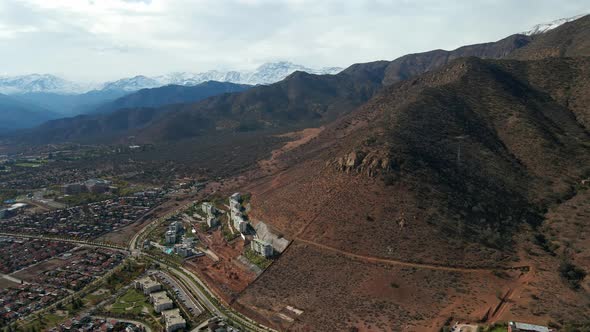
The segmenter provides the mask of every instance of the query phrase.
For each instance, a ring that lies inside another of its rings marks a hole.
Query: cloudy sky
[[[404,54],[440,48],[452,49],[465,44],[497,40],[516,32],[527,30],[535,24],[590,12],[589,0],[334,0],[22,0],[0,0],[0,74],[51,73],[78,80],[108,80],[137,74],[154,75],[175,71],[205,71],[211,69],[251,69],[265,62],[285,60],[313,67],[332,66],[345,67],[353,63],[395,58]]]

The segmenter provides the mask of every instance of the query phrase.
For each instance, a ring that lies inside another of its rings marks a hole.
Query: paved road
[[[148,272],[148,274],[154,275],[164,283],[171,287],[175,292],[174,296],[186,307],[193,316],[197,316],[204,312],[205,310],[201,304],[194,298],[188,289],[174,278],[167,273],[161,271],[157,271],[153,270]]]
[[[127,319],[117,318],[116,317],[100,316],[93,315],[89,317],[100,319],[110,320],[114,320],[122,322],[134,324],[134,325],[143,327],[144,328],[146,332],[152,332],[152,329],[147,325],[141,322]]]
[[[177,276],[186,289],[197,298],[200,303],[204,305],[206,309],[214,315],[224,318],[228,318],[244,326],[253,331],[258,331],[263,332],[276,330],[265,327],[260,327],[257,322],[235,312],[230,308],[226,307],[218,300],[219,305],[211,302],[210,298],[218,299],[217,297],[198,277],[190,271],[182,267],[176,267],[169,264],[141,251],[141,247],[138,248],[138,241],[144,232],[149,229],[154,223],[162,220],[184,209],[187,206],[183,206],[176,209],[163,217],[159,218],[155,221],[149,223],[132,238],[127,248],[105,243],[70,239],[49,237],[40,235],[27,235],[7,233],[0,233],[0,236],[8,236],[32,239],[38,239],[64,242],[123,251],[138,256],[146,256],[151,258],[172,272]],[[202,291],[203,289],[207,294]]]
[[[1,232],[0,236],[29,239],[36,239],[48,241],[60,242],[76,244],[88,246],[92,247],[105,248],[115,250],[122,252],[129,253],[129,250],[123,247],[112,244],[101,242],[96,242],[88,240],[80,240],[64,238],[55,237],[42,235],[34,235],[11,233],[7,233]]]
[[[0,272],[0,278],[3,278],[12,282],[19,284],[24,283],[24,284],[28,284],[28,282],[26,282],[20,279],[18,279],[10,275],[6,274],[1,274]]]

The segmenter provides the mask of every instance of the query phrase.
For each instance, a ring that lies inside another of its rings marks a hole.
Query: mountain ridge
[[[95,109],[92,113],[100,113],[109,112],[121,109],[140,107],[158,107],[171,104],[176,104],[194,102],[213,96],[225,93],[240,92],[253,87],[249,85],[237,84],[227,82],[207,81],[193,86],[175,85],[168,85],[160,87],[142,89],[126,95],[104,104]]]
[[[0,77],[0,93],[13,94],[36,93],[53,93],[66,95],[87,93],[93,91],[114,90],[126,92],[132,92],[147,88],[154,88],[169,85],[178,85],[191,86],[210,81],[216,81],[252,85],[276,83],[295,71],[304,71],[317,74],[336,74],[343,68],[333,67],[327,67],[316,69],[284,61],[271,63],[265,63],[253,70],[247,71],[226,71],[212,70],[200,73],[182,72],[169,73],[169,74],[150,77],[143,75],[139,75],[101,83],[79,83],[71,81],[49,74],[35,74]]]

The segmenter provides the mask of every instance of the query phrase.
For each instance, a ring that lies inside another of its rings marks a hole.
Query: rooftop
[[[159,283],[155,281],[148,277],[144,277],[144,278],[139,279],[139,283],[145,288],[150,288],[150,287],[159,285]]]
[[[165,291],[161,291],[163,292],[152,293],[151,296],[153,300],[154,305],[157,305],[155,306],[162,304],[171,303],[172,301],[167,295]]]
[[[511,322],[510,324],[518,329],[528,331],[544,332],[548,332],[550,331],[548,327],[537,325],[524,323],[516,322]]]
[[[167,325],[169,325],[184,324],[185,322],[184,317],[183,319],[181,315],[179,309],[170,309],[172,310],[167,310],[162,312],[162,316],[163,315]]]

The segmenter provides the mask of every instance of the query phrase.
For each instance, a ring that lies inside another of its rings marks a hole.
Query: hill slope
[[[109,112],[119,109],[126,108],[149,107],[157,107],[169,104],[174,104],[196,102],[209,97],[226,93],[239,92],[244,91],[252,86],[230,83],[210,81],[193,86],[170,85],[157,88],[147,89],[143,89],[102,105],[95,110],[96,113]]]
[[[72,116],[83,114],[90,113],[101,105],[126,95],[128,92],[120,90],[95,90],[80,94],[64,94],[44,92],[33,92],[15,95],[11,95],[11,97],[20,100],[24,102],[48,109],[55,113],[59,114],[63,117]]]
[[[389,281],[400,277],[404,271],[382,276],[383,272],[370,272],[370,267],[347,270],[347,278],[328,277],[321,272],[336,254],[343,269],[359,261],[373,262],[372,266],[392,265],[418,271],[454,268],[457,283],[470,285],[462,278],[479,273],[472,268],[490,271],[477,277],[478,282],[487,284],[458,294],[461,309],[445,300],[448,310],[433,308],[434,312],[460,312],[468,304],[463,317],[479,321],[490,304],[469,303],[470,297],[486,298],[480,291],[492,293],[497,291],[491,271],[502,267],[529,264],[530,257],[522,255],[523,245],[536,247],[532,234],[540,227],[545,208],[571,194],[573,187],[590,174],[590,134],[577,119],[579,111],[570,107],[567,101],[574,100],[581,105],[590,86],[590,59],[552,59],[538,62],[497,61],[469,58],[457,60],[440,69],[389,87],[361,108],[328,126],[306,143],[262,165],[261,178],[244,189],[252,193],[250,219],[264,221],[295,244],[279,262],[281,267],[267,271],[238,302],[281,328],[293,330],[317,329],[331,321],[342,329],[358,326],[358,319],[366,326],[376,323],[394,324],[396,315],[410,315],[404,321],[422,326],[399,330],[424,331],[439,330],[441,325],[425,328],[434,318],[429,310],[419,316],[410,316],[415,301],[414,297],[400,298],[411,290],[409,281],[403,281],[392,304],[384,297],[382,306],[394,312],[355,318],[353,312],[366,309],[369,300],[391,292]],[[565,283],[557,282],[561,292],[577,299],[565,304],[544,307],[549,317],[572,319],[589,303],[583,295],[570,294]],[[314,311],[300,316],[293,325],[283,325],[276,315],[287,305]],[[446,295],[457,284],[441,280],[435,287],[427,276],[415,277],[420,292],[433,287]],[[353,298],[344,310],[339,310],[337,297],[321,291],[326,287],[349,290]],[[292,276],[306,276],[295,291],[283,285],[286,268]],[[314,294],[322,292],[331,306],[319,308],[313,297],[302,297],[297,294]],[[294,252],[315,264],[292,265],[288,261],[297,259]],[[553,258],[551,280],[560,280]],[[563,95],[560,86],[581,85]],[[529,315],[534,306],[521,306],[524,315]],[[268,163],[276,166],[274,177],[269,175]],[[354,290],[347,286],[350,279],[358,281]]]
[[[462,57],[474,56],[482,58],[500,59],[509,55],[513,52],[529,44],[532,37],[516,34],[495,42],[478,44],[461,47],[452,51],[436,50],[422,53],[406,55],[391,62],[385,69],[383,84],[389,85],[441,67],[455,59]]]
[[[291,168],[276,181],[290,183],[284,188],[260,190],[261,219],[272,221],[289,237],[297,234],[342,248],[353,246],[358,251],[380,256],[392,256],[386,250],[388,242],[404,243],[402,235],[415,227],[426,233],[434,225],[443,229],[461,228],[475,240],[489,228],[499,236],[521,221],[539,222],[535,211],[540,211],[547,203],[568,192],[573,184],[580,179],[590,164],[589,135],[576,118],[576,111],[550,96],[555,91],[524,79],[523,73],[538,72],[538,68],[546,68],[548,64],[519,62],[493,62],[471,58],[458,61],[440,71],[390,87],[358,111],[328,128],[306,149],[301,149],[292,158],[302,164],[286,162]],[[562,75],[563,85],[584,81],[585,86],[569,98],[584,98],[583,89],[590,86],[587,77],[589,61],[579,60],[571,68],[582,66],[586,69],[573,75]],[[318,217],[306,229],[306,223],[315,215],[302,207],[337,195],[328,206],[334,207]],[[436,251],[413,259],[432,261],[460,259],[452,253],[441,251],[437,247]],[[405,248],[416,253],[428,251],[419,244],[408,243]],[[365,227],[379,227],[387,237],[379,238],[376,233],[361,231]],[[355,210],[337,208],[339,202],[346,202],[355,199]],[[406,231],[401,231],[396,221],[407,218]],[[481,236],[482,242],[494,247],[494,239]],[[372,223],[362,218],[367,215],[382,222]],[[406,251],[394,254],[397,258],[410,257]],[[555,66],[574,60],[553,60]],[[344,243],[354,237],[358,246]],[[330,220],[338,220],[339,228],[335,229]],[[290,208],[281,208],[282,202],[289,202]],[[301,192],[309,193],[305,197],[295,198]],[[317,196],[313,195],[309,188],[317,189]],[[385,199],[388,203],[373,205]]]
[[[213,134],[225,131],[252,131],[281,128],[295,127],[332,120],[341,114],[345,114],[366,101],[380,88],[380,84],[369,77],[354,76],[346,74],[333,75],[314,75],[301,72],[296,72],[280,82],[267,86],[258,86],[241,93],[228,94],[207,99],[197,104],[178,105],[173,112],[139,133],[139,137],[163,140],[176,140],[206,134]]]
[[[58,117],[58,115],[46,110],[20,101],[8,96],[0,94],[0,131],[6,131],[35,126],[45,121]]]
[[[590,56],[590,14],[575,20],[564,24],[556,28],[539,35],[534,36],[533,41],[528,45],[510,55],[509,58],[524,60],[540,59],[550,57],[565,57]]]

